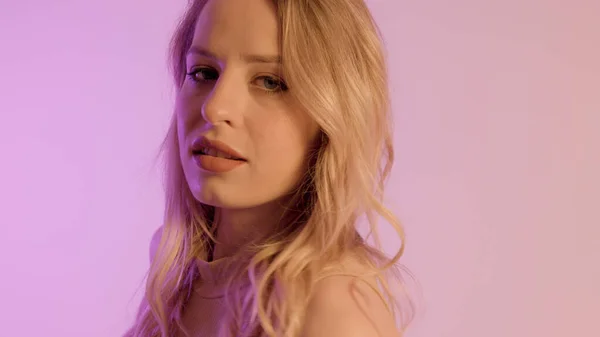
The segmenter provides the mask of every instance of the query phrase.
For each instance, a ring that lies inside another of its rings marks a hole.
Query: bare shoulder
[[[378,287],[375,278],[362,279],[354,276],[342,275],[332,275],[324,278],[317,283],[311,297],[307,311],[302,337],[335,337],[339,336],[350,337],[399,337],[400,333],[395,325],[394,319],[383,300],[377,292]],[[350,262],[347,269],[351,273],[360,271],[360,265]]]

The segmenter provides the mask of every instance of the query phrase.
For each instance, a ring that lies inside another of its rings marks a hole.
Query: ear
[[[156,230],[151,239],[150,243],[149,252],[149,256],[150,262],[151,264],[153,260],[160,242],[162,235],[163,227],[161,226]]]

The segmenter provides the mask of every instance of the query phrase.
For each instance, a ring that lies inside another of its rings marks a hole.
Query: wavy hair
[[[252,292],[233,291],[226,298],[232,309],[224,336],[298,336],[310,293],[316,282],[345,256],[352,253],[368,270],[357,277],[377,277],[381,289],[375,289],[394,314],[400,330],[404,331],[414,314],[414,306],[407,294],[402,272],[407,270],[398,263],[404,251],[405,234],[399,220],[382,204],[384,185],[394,159],[391,116],[386,63],[381,34],[363,0],[275,0],[280,26],[282,69],[290,94],[320,126],[321,134],[318,147],[311,157],[309,168],[294,194],[289,208],[301,211],[298,216],[281,227],[271,238],[251,247],[247,266],[233,278],[247,277],[252,285]],[[198,273],[196,259],[209,260],[215,240],[214,209],[195,200],[185,180],[180,160],[176,118],[174,113],[162,149],[165,166],[165,183],[166,203],[162,238],[149,270],[145,294],[134,324],[125,336],[134,337],[168,337],[185,331],[181,323],[182,312]],[[176,89],[180,90],[185,78],[186,62],[185,56],[192,42],[197,19],[207,0],[191,0],[172,38],[170,46],[170,63]],[[380,216],[393,227],[401,240],[401,245],[392,258],[383,253],[377,234],[377,220]],[[364,218],[376,243],[372,244],[358,234],[357,225]]]

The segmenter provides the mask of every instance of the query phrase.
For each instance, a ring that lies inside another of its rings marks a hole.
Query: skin
[[[261,58],[279,58],[279,29],[274,4],[267,0],[210,0],[200,15],[193,39],[191,51],[186,58],[188,75],[176,101],[177,126],[181,160],[187,182],[195,198],[202,203],[215,207],[218,230],[214,259],[230,255],[242,245],[274,229],[283,214],[282,203],[307,171],[307,156],[314,147],[319,134],[319,127],[291,98],[279,83],[281,66],[278,62],[257,62]],[[371,287],[376,286],[375,280],[359,281],[351,277],[333,276],[318,282],[312,295],[303,327],[302,337],[330,337],[399,336],[391,315]],[[202,170],[194,161],[190,149],[192,141],[201,135],[224,142],[245,157],[248,162],[227,173],[213,173]],[[347,269],[362,268],[350,259]],[[158,242],[160,233],[156,234],[152,242]]]
[[[298,183],[307,170],[307,156],[318,134],[318,125],[291,100],[284,78],[280,78],[281,64],[274,59],[279,57],[279,27],[274,5],[270,1],[222,0],[209,2],[199,16],[191,48],[186,59],[187,76],[176,102],[180,155],[186,179],[194,196],[198,201],[215,207],[218,228],[215,258],[230,255],[243,244],[272,230],[282,215],[282,202]],[[202,170],[194,161],[190,151],[192,140],[201,135],[224,142],[246,158],[247,162],[231,171],[223,173],[213,173]],[[264,62],[250,55],[272,58],[274,62]]]

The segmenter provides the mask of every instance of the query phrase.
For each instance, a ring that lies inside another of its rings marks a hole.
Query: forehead
[[[234,53],[250,54],[257,53],[266,53],[276,54],[279,50],[279,25],[274,2],[269,0],[209,0],[199,16],[192,45],[207,49],[219,56],[225,56]]]

